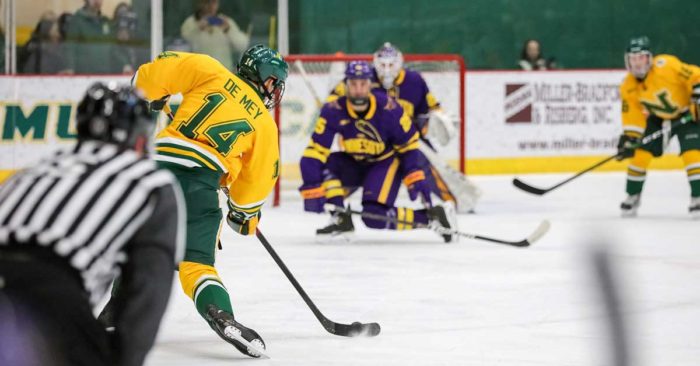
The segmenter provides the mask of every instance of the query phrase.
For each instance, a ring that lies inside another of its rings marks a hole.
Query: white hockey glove
[[[459,126],[459,120],[456,116],[450,115],[441,110],[435,110],[430,112],[429,116],[428,135],[429,140],[435,139],[440,145],[444,146],[448,144],[450,140],[456,136],[458,131],[456,126]]]

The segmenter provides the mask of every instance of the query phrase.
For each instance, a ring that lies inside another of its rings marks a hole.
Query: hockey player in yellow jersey
[[[183,99],[171,123],[159,133],[155,141],[156,159],[161,166],[173,172],[182,186],[187,206],[187,241],[185,257],[179,266],[179,276],[183,290],[194,302],[197,309],[218,335],[245,354],[258,358],[265,348],[262,338],[254,331],[243,326],[234,319],[229,295],[214,266],[215,253],[222,217],[217,191],[221,185],[228,188],[228,213],[225,219],[233,229],[243,235],[254,235],[263,203],[273,188],[279,173],[278,129],[268,110],[274,108],[281,100],[289,67],[279,53],[259,44],[247,50],[242,56],[235,74],[208,55],[179,52],[164,52],[153,61],[141,66],[134,77],[134,83],[154,105],[164,105],[170,95],[182,93]]]
[[[663,121],[689,121],[672,130],[672,135],[677,136],[680,144],[681,156],[684,162],[691,190],[691,199],[689,210],[692,216],[696,218],[700,217],[700,124],[698,116],[700,99],[700,67],[684,63],[674,56],[667,55],[652,56],[649,39],[645,37],[637,37],[630,41],[625,57],[628,73],[620,88],[622,103],[622,115],[623,133],[620,138],[618,145],[620,159],[632,158],[628,167],[626,188],[628,196],[621,204],[622,215],[626,217],[636,216],[647,169],[653,157],[657,157],[663,154],[663,143],[660,138],[646,145],[638,146],[640,139],[661,129]]]

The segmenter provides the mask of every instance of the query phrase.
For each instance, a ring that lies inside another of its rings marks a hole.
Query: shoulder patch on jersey
[[[655,63],[656,66],[658,67],[662,67],[666,65],[666,59],[664,58],[658,58]]]

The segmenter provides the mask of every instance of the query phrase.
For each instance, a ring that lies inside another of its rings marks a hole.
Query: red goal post
[[[336,81],[332,74],[337,73],[338,66],[354,60],[372,61],[372,54],[335,54],[321,55],[301,54],[284,56],[290,67],[285,94],[282,102],[274,111],[274,117],[280,132],[281,173],[275,188],[273,206],[279,206],[281,198],[281,181],[291,177],[298,178],[294,165],[301,156],[301,152],[308,142],[316,118],[310,109],[315,107],[317,115],[319,107],[316,103],[313,93],[323,102],[328,95],[330,86],[342,79],[342,75],[335,75]],[[446,110],[458,117],[460,121],[459,136],[456,142],[458,168],[463,174],[466,170],[466,65],[461,55],[451,54],[404,54],[404,67],[418,71],[423,75],[431,91]],[[449,93],[439,89],[448,89]],[[445,93],[449,96],[441,98]],[[303,70],[298,67],[301,63]]]

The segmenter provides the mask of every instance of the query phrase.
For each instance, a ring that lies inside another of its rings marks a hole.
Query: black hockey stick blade
[[[349,325],[348,324],[336,323],[326,318],[321,321],[325,329],[329,332],[338,336],[355,337],[361,336],[370,337],[376,336],[380,333],[381,329],[380,325],[376,322],[370,323],[365,323],[355,322]]]
[[[549,192],[550,189],[543,189],[532,186],[526,183],[525,183],[517,178],[514,178],[512,182],[514,186],[522,190],[532,194],[538,195],[542,195],[548,192]]]
[[[553,186],[546,189],[541,189],[527,184],[523,182],[516,178],[513,179],[513,183],[516,187],[521,189],[529,193],[537,195],[542,195],[564,185],[593,170],[605,164],[614,159],[618,158],[618,154],[614,154],[616,155],[609,156],[602,160],[587,168],[564,180]]]

